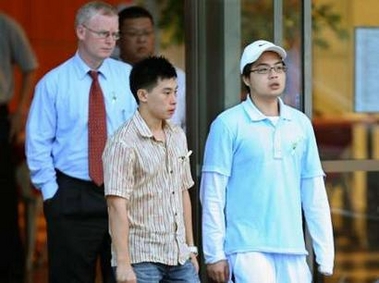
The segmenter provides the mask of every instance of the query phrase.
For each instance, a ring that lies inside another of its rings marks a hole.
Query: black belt
[[[96,188],[99,189],[104,189],[104,187],[103,185],[99,187],[91,180],[85,180],[73,177],[66,174],[57,169],[55,169],[56,173],[56,175],[58,178],[69,179],[75,181],[84,185],[90,185],[98,187]]]

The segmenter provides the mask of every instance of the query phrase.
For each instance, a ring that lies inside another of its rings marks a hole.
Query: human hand
[[[196,254],[191,253],[190,255],[190,259],[195,268],[196,272],[199,273],[199,265]]]
[[[207,271],[208,275],[214,282],[223,283],[228,282],[229,278],[229,268],[228,263],[226,260],[222,260],[215,263],[207,265]]]
[[[23,122],[21,113],[20,112],[16,112],[10,115],[10,130],[9,141],[14,141],[17,137],[17,136],[21,131],[23,126]]]
[[[332,276],[333,274],[333,268],[331,267],[323,266],[319,266],[318,269],[319,273],[320,273],[325,276]]]
[[[137,283],[136,275],[135,274],[132,267],[129,265],[118,265],[116,269],[116,279],[117,283]]]

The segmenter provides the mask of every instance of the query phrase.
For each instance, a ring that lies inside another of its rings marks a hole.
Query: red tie
[[[90,75],[93,79],[92,84],[90,89],[89,102],[88,130],[88,143],[89,148],[88,152],[89,156],[89,175],[95,184],[99,186],[103,185],[103,176],[102,155],[105,145],[107,137],[106,120],[106,114],[103,94],[98,80],[98,71],[90,71]]]

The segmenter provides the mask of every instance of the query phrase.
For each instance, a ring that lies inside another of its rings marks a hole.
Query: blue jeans
[[[138,283],[170,283],[174,282],[189,283],[199,283],[200,281],[197,273],[194,266],[190,260],[188,260],[182,265],[171,266],[159,263],[147,262],[132,264],[133,269],[136,275]]]

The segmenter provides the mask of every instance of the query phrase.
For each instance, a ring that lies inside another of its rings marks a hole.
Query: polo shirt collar
[[[267,115],[266,117],[255,105],[252,101],[250,97],[250,95],[248,95],[246,99],[242,102],[242,106],[248,116],[249,116],[252,121],[259,121],[267,119]],[[289,112],[290,108],[286,105],[284,103],[280,97],[278,97],[279,106],[280,112],[280,116],[279,114],[280,119],[288,120],[292,120],[292,115],[290,111]]]

